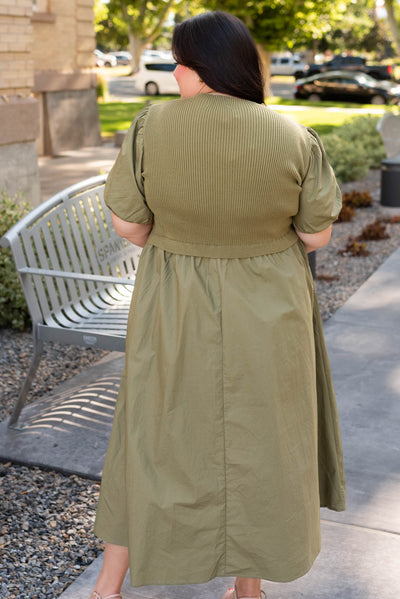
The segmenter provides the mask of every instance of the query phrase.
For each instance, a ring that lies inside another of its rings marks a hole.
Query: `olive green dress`
[[[154,224],[140,259],[128,325],[125,364],[104,471],[95,527],[96,535],[112,543],[129,547],[131,586],[200,583],[222,576],[257,577],[274,581],[290,581],[307,573],[320,550],[320,506],[343,511],[346,502],[341,442],[334,393],[318,307],[305,251],[293,227],[308,234],[323,230],[337,218],[342,199],[318,135],[262,105],[232,97],[204,94],[149,107],[134,120],[106,184],[106,202],[116,215],[129,222]]]

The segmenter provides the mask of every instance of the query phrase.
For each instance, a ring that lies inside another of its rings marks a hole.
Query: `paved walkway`
[[[348,493],[348,509],[341,514],[322,509],[322,551],[311,571],[301,579],[285,584],[263,582],[263,588],[271,599],[398,599],[400,590],[400,343],[400,248],[381,266],[324,326],[337,395],[343,441]],[[39,463],[96,478],[100,476],[111,426],[113,406],[123,365],[123,354],[110,354],[106,360],[58,387],[51,396],[45,397],[24,409],[21,420],[25,427],[22,431],[8,431],[4,423],[0,424],[0,456],[28,463]],[[124,599],[219,599],[233,579],[216,579],[204,585],[160,586],[131,589],[127,580],[123,588]],[[100,557],[62,594],[62,599],[88,599],[101,564]],[[117,152],[116,148],[83,150],[96,170],[99,164],[110,166]],[[72,167],[59,170],[55,192],[69,184],[69,177],[79,175],[72,183],[85,177],[77,163],[75,174]]]
[[[41,195],[43,201],[49,198],[64,189],[87,178],[108,172],[116,158],[120,148],[115,147],[113,141],[110,140],[97,147],[89,147],[71,151],[64,151],[61,156],[55,157],[43,156],[39,158],[39,168]]]

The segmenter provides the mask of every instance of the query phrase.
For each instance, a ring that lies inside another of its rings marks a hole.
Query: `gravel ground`
[[[371,170],[366,178],[356,182],[342,184],[342,192],[359,191],[369,191],[374,201],[371,207],[358,209],[353,221],[334,224],[330,245],[317,251],[317,265],[315,285],[323,320],[328,319],[360,286],[379,266],[388,256],[400,246],[400,224],[385,224],[389,239],[367,242],[366,246],[371,255],[364,257],[359,257],[338,255],[338,251],[344,249],[350,236],[355,237],[360,234],[363,228],[376,220],[400,215],[400,208],[391,208],[380,206],[380,170]],[[323,277],[329,278],[334,276],[333,280],[323,280]]]
[[[91,533],[99,489],[99,484],[81,478],[7,463],[0,465],[0,497],[2,517],[0,527],[0,596],[9,599],[55,599],[93,560],[101,551],[102,543]],[[374,199],[373,207],[359,209],[353,222],[334,224],[331,245],[318,251],[316,287],[323,320],[329,318],[400,244],[400,224],[387,225],[388,239],[367,243],[368,257],[350,257],[337,254],[345,246],[349,236],[357,236],[365,225],[379,218],[400,214],[400,209],[386,208],[379,205],[380,171],[370,171],[369,176],[360,181],[343,185],[342,191],[369,190]],[[51,390],[60,382],[76,374],[104,356],[106,352],[48,344],[31,395],[32,400]],[[16,398],[21,379],[28,366],[32,350],[30,334],[4,330],[0,334],[0,363],[2,368],[0,406],[0,420],[5,418]]]
[[[1,518],[0,531],[0,597],[9,599],[37,598],[46,599],[58,597],[61,593],[102,551],[102,542],[94,537],[92,530],[98,494],[99,484],[73,476],[65,476],[58,473],[7,464],[0,464],[1,483],[0,488]]]

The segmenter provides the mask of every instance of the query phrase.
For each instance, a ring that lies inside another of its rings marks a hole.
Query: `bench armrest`
[[[37,275],[79,280],[116,284],[129,285],[134,286],[135,282],[135,279],[128,279],[120,277],[115,277],[97,274],[89,274],[74,272],[51,270],[29,267],[24,267],[17,270],[22,275],[28,274],[29,275]]]

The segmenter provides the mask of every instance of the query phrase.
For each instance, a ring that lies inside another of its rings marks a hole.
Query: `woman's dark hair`
[[[214,91],[231,95],[259,103],[264,103],[264,84],[261,60],[254,41],[248,29],[240,19],[228,13],[218,11],[204,13],[184,21],[176,26],[173,33],[172,48],[174,59],[179,63],[196,71],[201,79],[207,85]]]

